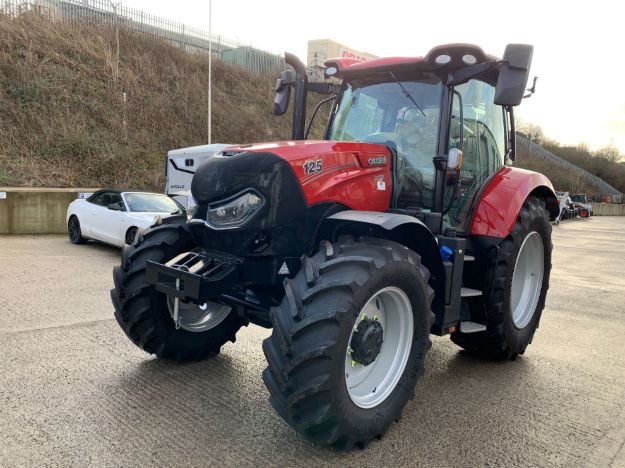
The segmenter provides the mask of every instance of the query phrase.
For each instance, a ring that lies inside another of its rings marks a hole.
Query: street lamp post
[[[211,130],[212,116],[212,0],[209,0],[209,48],[208,71],[208,117],[207,115],[208,123],[208,144],[212,144],[212,134]]]

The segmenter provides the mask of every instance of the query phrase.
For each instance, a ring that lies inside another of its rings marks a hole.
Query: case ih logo
[[[368,165],[371,166],[375,166],[386,165],[387,160],[386,157],[378,157],[376,158],[369,158],[368,161]]]

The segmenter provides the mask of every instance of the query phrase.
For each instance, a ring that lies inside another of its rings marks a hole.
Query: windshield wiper
[[[403,85],[396,77],[393,72],[390,72],[391,77],[395,80],[402,90],[405,96],[412,101],[417,108],[422,114],[425,118],[426,115],[421,108],[407,90]]]

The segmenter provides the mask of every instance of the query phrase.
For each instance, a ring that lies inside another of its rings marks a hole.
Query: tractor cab
[[[519,104],[524,95],[533,48],[525,45],[508,45],[502,61],[488,55],[478,47],[466,43],[435,47],[424,57],[404,57],[377,59],[365,62],[349,58],[327,60],[326,76],[342,79],[340,87],[327,83],[307,83],[304,66],[292,55],[287,53],[286,59],[296,72],[295,79],[286,71],[278,80],[275,114],[286,113],[291,86],[296,88],[293,138],[303,138],[306,94],[307,89],[335,95],[324,138],[328,140],[376,143],[388,147],[394,159],[393,176],[394,180],[391,209],[428,219],[427,224],[439,232],[451,227],[460,232],[468,232],[473,200],[485,182],[503,166],[514,159],[514,130],[513,107]]]

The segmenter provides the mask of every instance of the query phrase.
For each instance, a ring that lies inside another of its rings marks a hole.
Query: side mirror
[[[125,211],[122,202],[118,202],[116,203],[112,203],[108,205],[107,204],[107,208],[110,210],[117,211]]]
[[[494,101],[496,105],[509,106],[516,106],[520,104],[526,89],[533,53],[533,46],[522,44],[510,44],[506,46],[497,83]]]
[[[285,114],[289,105],[291,86],[294,82],[293,73],[291,70],[285,70],[278,77],[275,88],[276,94],[274,102],[274,109],[273,114],[279,116]]]

